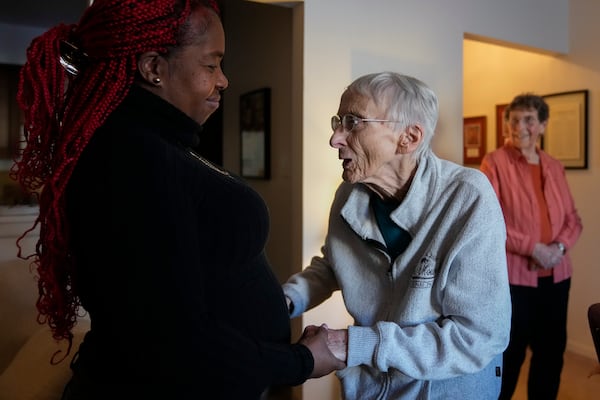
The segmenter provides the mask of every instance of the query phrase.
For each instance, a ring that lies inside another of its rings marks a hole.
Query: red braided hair
[[[24,126],[26,145],[11,169],[11,177],[19,182],[27,192],[39,192],[39,216],[33,226],[18,239],[19,258],[33,258],[39,276],[38,321],[49,325],[55,340],[68,339],[69,346],[65,356],[69,354],[72,342],[72,329],[77,319],[80,301],[77,295],[75,263],[69,249],[69,229],[65,214],[65,189],[80,155],[94,133],[126,96],[136,76],[137,56],[148,51],[167,53],[168,49],[176,47],[185,39],[186,21],[192,10],[203,5],[219,12],[215,0],[95,0],[76,25],[59,25],[33,40],[27,51],[27,60],[20,73],[17,101],[24,114]],[[39,224],[41,233],[34,254],[22,257],[19,242]],[[65,41],[71,43],[78,73],[70,77],[59,61]]]

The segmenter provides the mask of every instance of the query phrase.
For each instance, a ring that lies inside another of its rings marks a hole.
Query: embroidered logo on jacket
[[[412,277],[411,286],[413,288],[431,288],[433,284],[433,280],[435,275],[435,262],[433,257],[429,256],[424,256],[420,261],[415,270]]]

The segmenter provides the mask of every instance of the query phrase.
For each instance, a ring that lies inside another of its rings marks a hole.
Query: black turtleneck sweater
[[[290,343],[290,324],[286,305],[280,285],[269,267],[264,250],[269,228],[268,210],[260,196],[241,180],[204,162],[190,150],[197,142],[201,127],[181,111],[146,90],[134,86],[127,97],[93,136],[78,162],[67,189],[67,217],[77,270],[76,288],[83,305],[90,315],[92,327],[80,348],[74,371],[108,392],[128,391],[138,398],[200,399],[212,391],[211,399],[257,399],[268,385],[295,385],[304,382],[313,369],[313,359],[307,347]]]

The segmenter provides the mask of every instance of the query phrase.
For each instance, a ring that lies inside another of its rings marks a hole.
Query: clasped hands
[[[314,359],[314,368],[310,378],[317,378],[328,374],[335,370],[346,368],[348,332],[347,329],[329,329],[325,323],[320,326],[310,325],[305,328],[302,336],[298,342],[308,347],[312,354]]]
[[[555,243],[551,244],[536,243],[532,254],[532,258],[536,266],[546,269],[552,268],[559,264],[564,256],[560,248]]]

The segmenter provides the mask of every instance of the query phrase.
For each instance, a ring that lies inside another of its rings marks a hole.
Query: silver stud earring
[[[161,82],[161,79],[159,77],[155,77],[154,79],[153,77],[153,83],[157,85]]]

